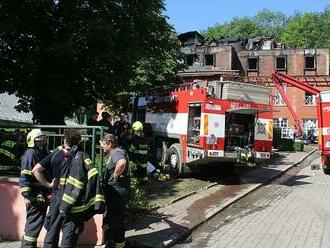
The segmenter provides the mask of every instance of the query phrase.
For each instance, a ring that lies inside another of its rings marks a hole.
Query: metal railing
[[[26,141],[26,137],[29,131],[34,128],[40,128],[45,134],[47,138],[46,141],[46,146],[48,150],[53,150],[63,144],[64,135],[63,133],[64,129],[79,129],[81,134],[81,142],[79,146],[91,159],[93,164],[97,166],[101,174],[102,173],[103,159],[103,151],[100,147],[98,141],[104,137],[104,128],[99,126],[76,126],[42,125],[16,124],[18,125],[0,125],[0,174],[5,175],[19,175],[20,169],[20,160],[27,147]]]

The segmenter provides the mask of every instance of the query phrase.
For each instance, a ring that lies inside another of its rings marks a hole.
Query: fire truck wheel
[[[171,145],[169,149],[169,164],[171,168],[175,170],[180,174],[181,174],[182,164],[181,154],[180,149],[180,144],[176,143],[175,143]]]
[[[164,164],[167,162],[168,156],[168,148],[165,142],[166,141],[160,141],[156,143],[155,154],[155,156],[156,160]]]
[[[326,168],[323,169],[324,174],[329,175],[330,175],[330,169]]]

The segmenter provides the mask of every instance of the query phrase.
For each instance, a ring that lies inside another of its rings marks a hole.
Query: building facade
[[[272,38],[266,37],[258,37],[246,40],[242,40],[235,38],[216,39],[210,42],[205,42],[202,36],[197,32],[188,32],[178,36],[182,46],[183,62],[187,67],[177,75],[185,82],[195,80],[234,80],[265,85],[273,88],[272,92],[274,105],[274,124],[283,128],[293,128],[295,124],[292,116],[275,87],[271,75],[273,71],[278,71],[281,73],[294,77],[300,81],[307,83],[323,91],[330,91],[329,60],[329,49],[291,49],[282,44],[276,43]],[[297,88],[289,86],[283,86],[293,108],[300,119],[300,124],[306,135],[308,130],[317,128],[317,113],[315,96],[309,94]]]

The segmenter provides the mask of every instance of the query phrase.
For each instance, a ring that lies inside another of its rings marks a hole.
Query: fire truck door
[[[200,130],[201,124],[201,103],[190,103],[188,107],[189,108],[188,117],[187,142],[188,144],[199,145]]]

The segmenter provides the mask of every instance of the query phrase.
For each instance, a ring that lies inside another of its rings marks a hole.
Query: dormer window
[[[213,66],[214,64],[214,55],[212,54],[206,54],[205,57],[205,65],[208,66]]]
[[[316,69],[315,62],[315,56],[305,56],[305,69],[308,70],[312,70]]]
[[[248,60],[248,70],[251,71],[258,71],[258,57],[249,57]]]
[[[277,56],[276,59],[276,70],[286,70],[287,66],[287,63],[286,56]]]

